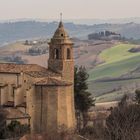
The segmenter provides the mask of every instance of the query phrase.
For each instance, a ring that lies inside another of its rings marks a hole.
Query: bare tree
[[[118,107],[114,108],[111,113],[109,117],[108,117],[106,122],[107,126],[107,130],[110,140],[140,140],[140,121],[140,106],[136,104],[129,104],[129,101],[127,96],[124,96],[120,103],[119,103]]]
[[[0,138],[3,138],[4,134],[4,132],[6,125],[6,112],[1,109],[0,110]]]

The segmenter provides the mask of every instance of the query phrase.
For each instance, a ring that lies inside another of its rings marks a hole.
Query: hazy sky
[[[51,19],[55,19],[59,17],[59,13],[62,12],[63,14],[63,18],[66,19],[88,18],[101,18],[99,19],[105,18],[103,19],[110,18],[115,18],[136,17],[140,17],[140,0],[0,0],[0,20],[3,19],[9,19],[30,18]]]

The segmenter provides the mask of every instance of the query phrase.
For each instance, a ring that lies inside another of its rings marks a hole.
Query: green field
[[[100,57],[106,62],[101,65],[105,65],[114,62],[112,63],[119,61],[126,60],[124,59],[132,58],[132,57],[140,55],[139,53],[133,53],[129,52],[130,49],[135,47],[134,45],[128,44],[121,44],[117,45],[111,48],[104,50],[100,55]]]
[[[89,81],[94,80],[100,79],[103,78],[114,77],[118,77],[131,71],[137,68],[138,67],[140,67],[140,53],[131,53],[127,50],[129,50],[134,47],[134,45],[126,44],[120,44],[108,49],[107,49],[100,54],[100,58],[105,62],[103,64],[99,65],[93,69],[89,71],[90,76]]]
[[[97,82],[94,80],[105,78],[116,78],[121,76],[122,75],[127,74],[132,71],[139,67],[140,68],[140,52],[134,53],[129,52],[130,49],[135,47],[135,45],[127,44],[120,44],[108,49],[107,49],[100,53],[99,57],[105,62],[97,66],[93,69],[89,71],[89,76],[90,74],[89,81],[89,90],[96,99],[96,102],[100,102],[113,101],[120,100],[123,96],[124,94],[128,94],[132,96],[134,96],[135,90],[139,84],[140,83],[140,79],[135,79],[125,80],[106,82]],[[135,72],[135,77],[140,76],[139,72]]]
[[[104,82],[99,82],[91,81],[87,84],[89,84],[89,90],[96,99],[97,102],[114,101],[119,100],[123,97],[124,94],[129,94],[133,96],[134,96],[134,93],[135,89],[139,87],[140,79],[132,79],[128,80],[122,80],[118,81]],[[115,89],[116,89],[116,91],[112,91]]]
[[[96,103],[101,102],[107,102],[116,101],[120,100],[123,96],[120,92],[114,92],[106,94],[105,94],[96,98]]]

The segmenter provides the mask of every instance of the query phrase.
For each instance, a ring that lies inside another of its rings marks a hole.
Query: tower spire
[[[63,27],[62,17],[62,13],[60,13],[60,17],[59,28]]]
[[[60,14],[60,22],[62,22],[62,18],[63,14],[61,12]]]

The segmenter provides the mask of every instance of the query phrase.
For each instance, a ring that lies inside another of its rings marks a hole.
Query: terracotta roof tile
[[[45,70],[47,71],[33,71],[27,72],[25,73],[32,77],[37,78],[50,77],[57,77],[61,75],[59,74],[54,72],[47,69]]]
[[[19,73],[23,72],[36,71],[46,71],[46,68],[43,67],[36,64],[19,64],[5,63],[0,63],[0,72],[3,73]]]
[[[53,78],[44,78],[44,79],[39,81],[35,83],[35,85],[40,86],[40,85],[53,86],[68,86],[73,84],[70,82],[65,81]]]

